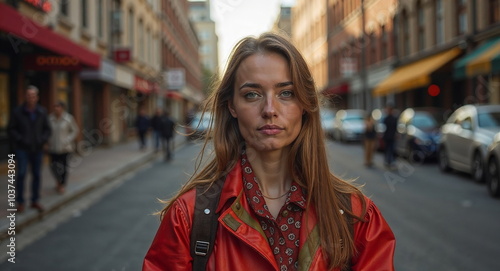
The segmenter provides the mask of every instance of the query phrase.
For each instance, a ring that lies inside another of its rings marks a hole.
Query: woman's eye
[[[250,99],[257,98],[258,96],[258,94],[254,92],[249,92],[245,94],[244,97]]]
[[[280,93],[281,96],[286,98],[293,97],[293,92],[288,90],[286,90]]]

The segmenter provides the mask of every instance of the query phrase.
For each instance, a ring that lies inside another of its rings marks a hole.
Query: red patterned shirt
[[[277,218],[274,218],[270,212],[257,182],[257,179],[247,158],[245,150],[243,151],[241,159],[242,171],[242,177],[244,185],[244,192],[248,202],[255,213],[266,236],[273,252],[278,266],[281,271],[292,270],[298,270],[299,239],[301,223],[301,218],[306,205],[305,193],[295,181],[292,184],[285,203],[282,207]]]

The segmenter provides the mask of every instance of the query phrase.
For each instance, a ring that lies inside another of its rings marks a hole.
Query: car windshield
[[[485,112],[483,113],[479,113],[478,116],[478,123],[479,127],[485,128],[494,127],[500,127],[500,112]]]
[[[416,114],[411,124],[418,128],[423,130],[433,128],[438,126],[438,122],[430,115],[426,114]]]

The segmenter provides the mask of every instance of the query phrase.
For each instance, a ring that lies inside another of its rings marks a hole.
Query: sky
[[[278,15],[281,5],[290,6],[294,4],[295,0],[211,0],[211,16],[216,24],[216,29],[219,39],[219,66],[224,69],[228,57],[232,49],[237,42],[244,37],[251,35],[256,36],[263,32],[270,30]]]

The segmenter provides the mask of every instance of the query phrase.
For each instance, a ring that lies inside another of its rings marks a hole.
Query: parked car
[[[487,154],[487,166],[486,177],[487,187],[490,195],[494,197],[500,197],[500,133],[497,133],[494,137],[493,143],[489,146]]]
[[[189,125],[192,134],[188,135],[190,140],[199,139],[205,137],[210,127],[211,121],[212,121],[212,117],[210,112],[205,112],[203,115],[202,112],[197,112],[193,118],[193,119]]]
[[[406,157],[411,161],[422,161],[426,159],[436,157],[437,153],[440,136],[440,127],[443,122],[443,117],[444,111],[437,108],[425,107],[427,108],[409,108],[403,111],[399,116],[397,125],[395,149],[398,156]]]
[[[357,109],[349,109],[345,110],[340,110],[336,113],[335,122],[335,129],[334,136],[336,140],[341,141],[358,141],[362,139],[364,133],[365,127],[364,118],[365,120],[365,111]]]
[[[321,124],[325,134],[328,138],[333,138],[334,134],[335,122],[335,111],[326,108],[322,108],[320,112],[321,120]]]
[[[492,144],[495,134],[500,131],[500,105],[464,105],[456,110],[448,119],[446,123],[442,128],[442,136],[439,147],[439,165],[442,171],[448,171],[452,169],[472,174],[475,181],[480,182],[484,181],[485,177],[485,164],[488,146]]]

